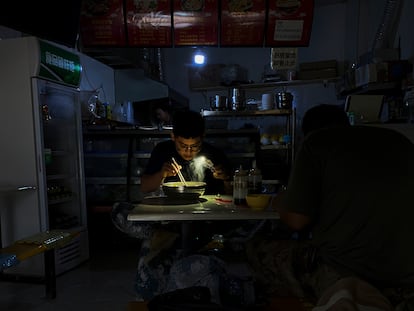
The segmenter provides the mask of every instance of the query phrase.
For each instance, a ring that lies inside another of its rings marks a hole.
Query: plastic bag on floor
[[[134,208],[133,204],[126,202],[118,202],[113,205],[111,213],[111,219],[114,226],[120,231],[132,237],[140,239],[148,239],[152,236],[153,232],[153,225],[147,222],[143,222],[129,221],[127,217],[130,211]]]
[[[368,283],[356,277],[347,277],[339,280],[332,286],[326,289],[320,298],[316,306],[311,311],[333,311],[337,310],[339,311],[343,310],[358,311],[392,311],[394,310],[388,299],[377,289]]]

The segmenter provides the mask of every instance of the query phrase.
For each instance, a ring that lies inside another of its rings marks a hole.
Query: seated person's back
[[[356,126],[327,124],[326,128],[309,131],[297,155],[287,190],[286,211],[304,216],[300,225],[295,226],[299,229],[309,226],[312,233],[312,242],[317,246],[324,261],[334,267],[343,275],[356,275],[378,286],[399,286],[403,284],[414,284],[414,250],[410,248],[411,238],[414,234],[414,227],[412,223],[414,212],[411,203],[414,186],[414,145],[403,135],[392,130],[367,126]]]

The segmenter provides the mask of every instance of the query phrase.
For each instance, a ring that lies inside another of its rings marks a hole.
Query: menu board
[[[264,38],[266,11],[266,7],[265,0],[221,0],[221,21],[220,42],[221,46],[263,46]]]
[[[174,45],[177,46],[207,45],[209,46],[218,45],[218,0],[173,0],[173,19]]]
[[[126,43],[126,39],[123,9],[123,0],[83,0],[80,17],[80,28],[82,44],[85,46],[124,46]]]
[[[129,46],[158,47],[172,47],[172,35],[171,0],[126,0],[127,31],[128,35],[128,42]]]
[[[314,0],[269,0],[268,15],[268,25],[266,35],[265,46],[305,46],[309,45],[312,24],[314,4]]]

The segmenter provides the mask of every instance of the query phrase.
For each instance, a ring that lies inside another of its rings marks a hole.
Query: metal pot
[[[226,96],[224,96],[216,95],[216,96],[211,98],[210,101],[210,107],[214,112],[214,110],[223,111],[227,110],[228,104],[228,100]]]
[[[280,109],[290,109],[292,106],[293,99],[293,95],[289,92],[278,92],[275,97],[276,99],[277,108]]]
[[[246,106],[245,97],[245,91],[238,88],[233,88],[231,91],[231,102],[232,110],[236,111],[240,111],[245,110]]]
[[[185,186],[183,182],[169,182],[163,183],[162,187],[165,195],[168,197],[175,198],[192,199],[196,199],[200,196],[204,194],[206,186],[206,182],[187,181]]]

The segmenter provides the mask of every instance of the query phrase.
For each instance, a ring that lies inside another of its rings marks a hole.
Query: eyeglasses
[[[201,142],[197,144],[189,145],[184,144],[179,142],[177,142],[176,145],[178,149],[185,151],[196,152],[200,151],[202,144]]]

